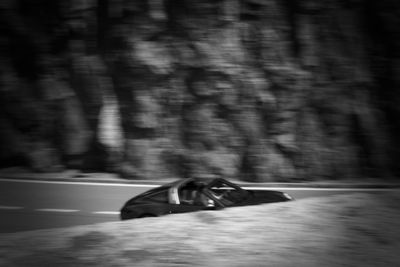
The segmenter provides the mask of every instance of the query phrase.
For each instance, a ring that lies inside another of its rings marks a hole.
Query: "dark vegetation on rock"
[[[391,177],[399,175],[400,141],[399,98],[400,72],[399,45],[400,3],[395,0],[284,0],[145,0],[141,1],[81,0],[9,0],[0,3],[0,161],[1,167],[24,165],[38,171],[55,171],[65,168],[76,168],[88,171],[112,171],[133,179],[151,179],[164,177],[218,175],[254,181],[294,181],[324,179],[340,179],[369,176]]]

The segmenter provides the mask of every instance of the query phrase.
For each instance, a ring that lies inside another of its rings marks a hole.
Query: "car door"
[[[172,194],[169,201],[174,203],[169,207],[171,208],[170,213],[181,213],[197,211],[199,210],[214,209],[214,204],[213,200],[197,189],[182,189],[180,190],[171,190],[169,194]]]
[[[209,193],[212,198],[223,205],[224,207],[237,206],[243,202],[249,197],[249,193],[238,186],[223,179],[217,179],[209,184],[206,189],[207,193]]]

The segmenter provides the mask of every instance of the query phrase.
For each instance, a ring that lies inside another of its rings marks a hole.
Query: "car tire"
[[[143,214],[139,216],[136,218],[140,218],[153,217],[158,217],[156,215],[152,214]]]

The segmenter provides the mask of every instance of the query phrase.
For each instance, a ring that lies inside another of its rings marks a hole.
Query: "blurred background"
[[[400,3],[396,0],[173,0],[1,0],[0,9],[0,168],[21,167],[40,172],[53,172],[74,169],[90,172],[115,172],[128,179],[153,179],[189,176],[219,176],[257,182],[280,181],[299,181],[372,177],[387,179],[399,176],[400,140],[400,30]]]

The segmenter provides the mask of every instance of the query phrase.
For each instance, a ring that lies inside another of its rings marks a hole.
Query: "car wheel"
[[[153,217],[158,217],[156,215],[152,214],[143,214],[138,217],[136,218],[140,218]]]

